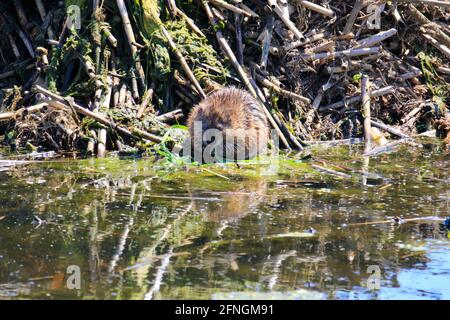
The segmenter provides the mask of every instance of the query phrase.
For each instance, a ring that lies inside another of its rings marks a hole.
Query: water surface
[[[450,299],[450,234],[439,225],[450,215],[450,160],[438,141],[426,140],[420,148],[406,145],[394,152],[363,160],[360,146],[340,146],[314,149],[310,158],[292,155],[256,163],[197,166],[171,169],[167,164],[146,159],[62,160],[22,165],[0,172],[0,299],[286,299]],[[74,284],[70,266],[80,269],[80,289],[70,289],[67,284]],[[368,272],[368,267],[380,269],[379,283]],[[318,171],[322,166],[345,174],[337,175]]]

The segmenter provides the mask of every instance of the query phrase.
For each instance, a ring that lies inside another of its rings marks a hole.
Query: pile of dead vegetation
[[[175,123],[183,123],[192,106],[214,90],[231,85],[242,87],[259,99],[280,139],[282,147],[297,149],[319,141],[342,140],[363,137],[380,141],[380,135],[405,138],[435,129],[442,137],[448,134],[450,123],[447,113],[450,72],[450,2],[426,0],[379,1],[375,0],[313,0],[199,0],[195,1],[155,0],[36,0],[32,1],[6,0],[0,4],[0,111],[0,132],[3,144],[21,148],[56,150],[75,150],[103,156],[107,150],[124,150],[131,146],[145,149],[177,143],[171,133]]]

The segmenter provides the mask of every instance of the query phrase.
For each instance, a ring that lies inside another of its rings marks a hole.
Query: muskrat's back
[[[189,117],[188,122],[191,144],[194,151],[194,157],[196,161],[210,162],[221,159],[239,160],[252,158],[264,151],[267,145],[269,132],[267,119],[258,102],[248,92],[233,87],[229,87],[217,91],[206,98],[193,108]],[[198,156],[203,154],[203,160]]]

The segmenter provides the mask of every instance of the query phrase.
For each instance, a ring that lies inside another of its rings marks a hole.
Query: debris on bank
[[[450,2],[422,0],[381,1],[363,0],[349,1],[313,0],[198,0],[194,1],[122,0],[91,1],[83,0],[5,0],[0,3],[0,128],[1,143],[15,150],[27,149],[31,152],[56,151],[73,151],[103,157],[108,151],[155,150],[164,155],[181,140],[173,132],[185,129],[182,125],[192,107],[208,94],[224,86],[234,85],[244,88],[261,101],[270,113],[269,121],[278,134],[281,148],[300,149],[310,144],[350,141],[363,137],[366,142],[366,153],[370,154],[372,148],[387,143],[386,138],[404,139],[433,130],[450,146],[449,86],[450,74]]]

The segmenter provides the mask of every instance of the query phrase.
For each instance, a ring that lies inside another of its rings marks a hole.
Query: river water
[[[311,156],[289,155],[241,163],[182,167],[148,159],[63,159],[39,162],[12,167],[0,173],[0,299],[327,299],[450,299],[450,232],[441,224],[450,214],[450,158],[437,140],[423,140],[422,147],[406,145],[395,151],[366,159],[361,157],[361,146],[316,147],[310,152]],[[323,172],[322,167],[342,173]]]

